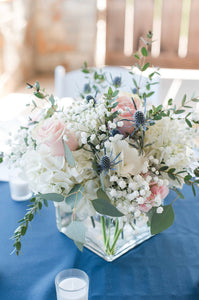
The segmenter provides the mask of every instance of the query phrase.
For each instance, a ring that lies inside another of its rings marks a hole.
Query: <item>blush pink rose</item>
[[[117,110],[122,109],[123,111],[124,112],[120,113],[119,118],[120,120],[124,119],[133,120],[133,116],[136,110],[135,109],[132,99],[133,96],[133,98],[137,107],[138,110],[140,105],[140,100],[138,96],[133,94],[128,94],[126,95],[122,95],[118,97],[116,101],[119,102],[116,108],[114,109]],[[132,122],[128,121],[123,121],[123,126],[118,128],[122,134],[129,133],[129,134],[133,132],[134,128]]]
[[[39,143],[47,145],[50,149],[51,152],[53,156],[64,156],[63,136],[66,135],[67,137],[67,141],[65,141],[71,151],[73,151],[77,149],[78,145],[77,139],[75,135],[65,128],[65,124],[60,120],[52,118],[48,118],[35,127],[33,134],[34,137]]]
[[[140,205],[139,204],[139,209],[144,212],[148,212],[153,206],[153,202],[156,196],[159,194],[162,200],[167,196],[169,192],[169,188],[163,185],[161,186],[156,185],[158,184],[153,184],[150,189],[151,193],[150,197],[148,197],[146,202],[144,204]]]

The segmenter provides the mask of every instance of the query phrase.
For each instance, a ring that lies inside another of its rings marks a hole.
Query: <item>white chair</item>
[[[57,66],[55,69],[55,96],[60,98],[65,97],[70,97],[75,98],[80,96],[80,94],[83,90],[84,84],[88,82],[88,79],[85,78],[87,75],[80,70],[76,70],[66,73],[63,66]],[[129,74],[129,69],[122,67],[107,66],[102,68],[106,74],[111,74],[112,78],[117,76],[121,76],[122,80],[122,84],[120,90],[128,92],[132,92],[132,89],[135,88],[132,78],[132,74]],[[159,97],[159,83],[151,86],[151,91],[155,91],[154,95],[150,96],[148,103],[152,103],[156,105],[160,104]],[[142,82],[142,86],[144,86],[147,79],[147,77],[142,76],[141,80]],[[158,76],[154,76],[152,82],[158,82],[160,81]],[[139,81],[140,75],[136,74],[134,78]],[[111,81],[111,77],[109,76],[109,77]]]

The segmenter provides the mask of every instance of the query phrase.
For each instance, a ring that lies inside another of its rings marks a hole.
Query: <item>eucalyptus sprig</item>
[[[56,103],[56,101],[52,93],[49,97],[49,95],[45,93],[45,89],[42,89],[41,91],[40,85],[38,81],[36,81],[35,84],[26,83],[27,85],[27,89],[33,89],[33,95],[39,99],[42,100],[44,100],[50,104],[50,108],[47,110],[45,118],[46,119],[50,117],[56,112],[58,107]],[[33,98],[32,102],[33,106],[33,110],[37,108],[37,105]],[[26,105],[29,106],[29,104]]]
[[[15,241],[13,245],[14,249],[12,253],[16,251],[16,254],[19,255],[19,253],[23,253],[21,251],[21,238],[26,234],[28,227],[28,226],[33,219],[36,214],[42,209],[44,203],[44,206],[48,207],[48,200],[56,202],[60,202],[64,200],[64,196],[54,193],[50,193],[48,194],[39,194],[35,195],[30,201],[32,203],[28,205],[28,208],[26,213],[23,219],[19,220],[18,223],[20,224],[14,232],[14,235],[10,238]]]
[[[33,219],[37,212],[38,212],[42,209],[43,203],[47,208],[48,204],[48,203],[46,199],[43,199],[43,202],[42,199],[39,197],[35,196],[30,200],[31,204],[29,205],[28,206],[27,212],[24,217],[24,218],[18,221],[19,225],[20,224],[14,232],[14,235],[10,238],[14,240],[15,240],[13,247],[15,247],[14,251],[12,252],[16,251],[16,254],[19,255],[19,253],[23,253],[21,251],[21,237],[25,235],[28,228],[28,226]]]
[[[153,39],[153,32],[149,31],[144,39],[143,37],[140,38],[143,43],[143,45],[140,49],[139,51],[134,54],[134,57],[137,61],[132,67],[130,72],[129,73],[134,76],[135,74],[134,70],[135,66],[140,72],[140,75],[138,80],[136,80],[133,76],[132,80],[134,84],[135,88],[134,90],[133,88],[133,92],[138,94],[138,95],[141,99],[145,99],[151,97],[155,92],[151,90],[151,86],[158,84],[160,82],[152,82],[154,75],[160,75],[157,69],[148,75],[148,79],[145,83],[146,90],[142,94],[140,91],[142,87],[142,82],[143,72],[147,70],[150,66],[150,63],[146,61],[146,59],[149,55],[151,46],[153,42],[152,37]]]

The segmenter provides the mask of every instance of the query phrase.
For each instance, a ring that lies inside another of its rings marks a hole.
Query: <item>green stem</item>
[[[110,254],[112,254],[113,255],[115,251],[115,246],[118,239],[123,230],[122,227],[117,233],[114,239],[112,246],[110,250]]]
[[[100,219],[101,219],[102,231],[103,235],[104,245],[106,245],[107,236],[106,235],[105,219],[104,216],[101,216]]]

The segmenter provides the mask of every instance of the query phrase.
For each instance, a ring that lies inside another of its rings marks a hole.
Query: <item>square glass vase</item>
[[[84,224],[85,230],[85,242],[84,246],[105,260],[109,262],[113,261],[143,242],[151,237],[150,228],[146,225],[139,227],[135,225],[131,226],[127,223],[124,227],[123,230],[119,231],[119,221],[117,221],[117,218],[113,218],[105,216],[98,216],[92,217],[87,217],[84,221],[80,221]],[[58,230],[66,235],[67,226],[71,223],[72,219],[72,214],[68,212],[64,209],[64,205],[57,204],[56,207],[56,221]]]

